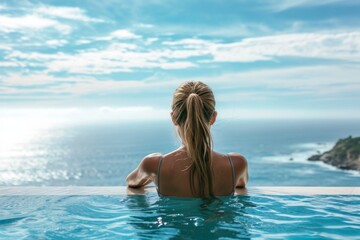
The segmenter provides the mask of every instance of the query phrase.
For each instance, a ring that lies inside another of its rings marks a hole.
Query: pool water
[[[158,197],[154,191],[145,195],[87,196],[0,196],[0,239],[149,239],[153,238],[160,239],[289,239],[360,239],[360,195],[302,196],[290,196],[255,194],[230,197],[224,197],[211,200],[168,197]]]

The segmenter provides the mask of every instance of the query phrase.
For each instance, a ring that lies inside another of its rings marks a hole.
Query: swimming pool
[[[138,192],[127,192],[125,187],[1,187],[0,191],[0,239],[134,239],[148,239],[152,238],[169,239],[215,239],[219,238],[250,239],[359,239],[360,233],[360,189],[356,187],[340,188],[285,188],[255,187],[248,189],[247,193],[232,197],[224,197],[213,200],[208,200],[165,197],[159,198],[152,187],[146,189],[146,193]]]

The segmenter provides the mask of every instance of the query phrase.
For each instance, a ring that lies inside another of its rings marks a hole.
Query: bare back
[[[156,181],[155,182],[158,187],[159,194],[167,196],[194,197],[193,193],[191,192],[189,174],[189,166],[191,165],[191,161],[184,150],[177,150],[175,151],[159,157]],[[211,160],[213,181],[213,191],[215,196],[224,196],[233,194],[238,181],[239,177],[244,170],[244,166],[240,166],[239,159],[238,161],[239,156],[246,161],[242,156],[231,154],[231,160],[228,155],[224,155],[213,151]],[[198,192],[197,183],[195,179],[195,191]],[[233,164],[232,159],[235,159]],[[208,195],[207,191],[206,195]]]

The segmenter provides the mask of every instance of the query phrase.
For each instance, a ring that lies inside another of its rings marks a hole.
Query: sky
[[[165,0],[127,1],[123,0],[25,1],[0,1],[0,116],[38,116],[95,119],[109,118],[130,120],[135,119],[163,119],[169,117],[173,92],[178,85],[186,81],[203,81],[214,90],[219,118],[360,118],[360,13],[360,0],[325,0],[321,1],[301,0],[229,0],[183,1]]]

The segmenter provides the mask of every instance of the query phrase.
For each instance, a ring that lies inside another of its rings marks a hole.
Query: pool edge
[[[156,191],[155,187],[148,187],[135,189],[124,186],[50,186],[10,186],[2,186],[0,189],[0,196],[20,196],[29,195],[27,196],[36,195],[140,195]],[[236,195],[251,195],[255,194],[274,195],[360,195],[360,187],[303,187],[279,186],[275,187],[263,186],[254,187],[256,186],[242,189],[236,189]]]

